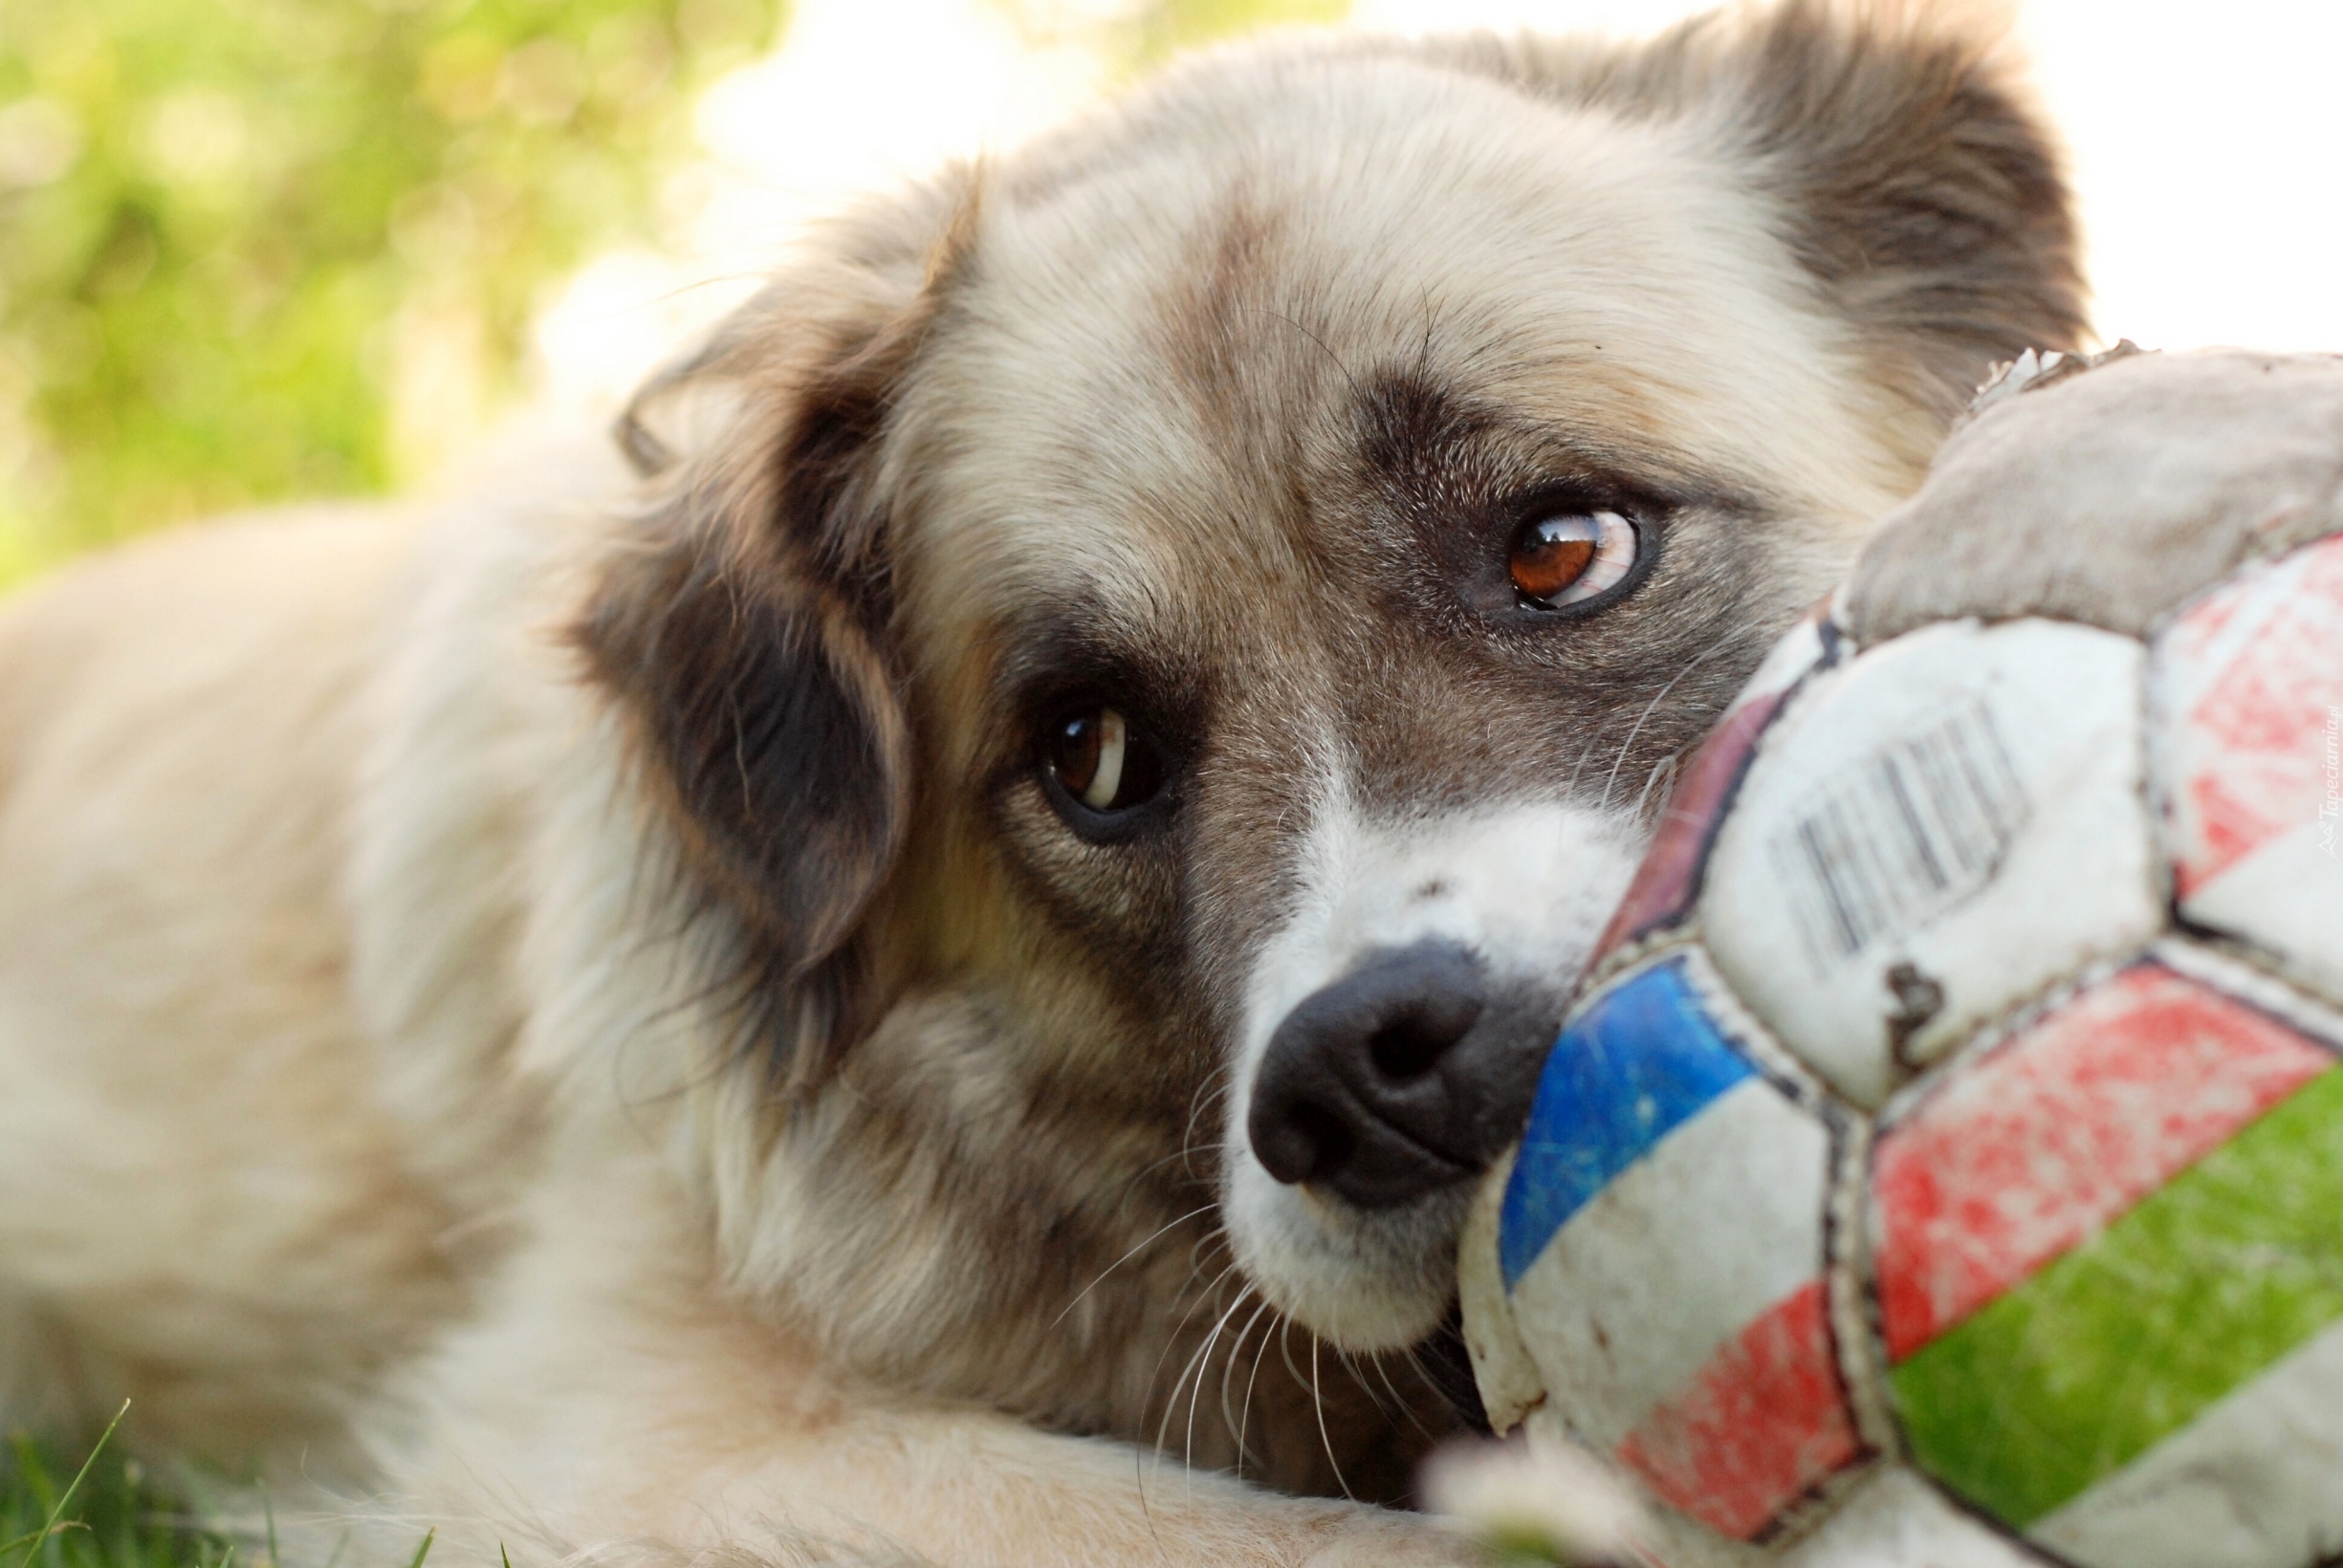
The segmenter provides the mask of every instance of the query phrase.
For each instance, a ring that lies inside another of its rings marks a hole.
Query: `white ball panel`
[[[2332,1327],[2117,1472],[2031,1528],[2028,1535],[2088,1568],[2304,1568],[2311,1554],[2343,1543],[2343,1326]]]
[[[1609,1453],[1664,1400],[1693,1381],[1715,1351],[1765,1310],[1817,1275],[1821,1266],[1829,1144],[1824,1124],[1761,1078],[1751,1078],[1712,1104],[1679,1135],[1670,1137],[1615,1179],[1562,1230],[1513,1290],[1523,1340],[1549,1388],[1568,1389],[1571,1422],[1580,1436]]]
[[[1932,1486],[1909,1470],[1890,1467],[1864,1482],[1819,1529],[1784,1554],[1784,1568],[2042,1568],[2043,1559],[1949,1504]]]
[[[1715,848],[1700,909],[1706,945],[1734,989],[1787,1044],[1850,1099],[1875,1107],[1905,1076],[2007,1010],[2095,960],[2135,950],[2164,925],[2145,795],[2140,685],[2145,650],[2134,640],[2067,623],[2031,620],[1988,626],[1967,621],[1936,625],[1893,641],[1817,677],[1767,736]]]

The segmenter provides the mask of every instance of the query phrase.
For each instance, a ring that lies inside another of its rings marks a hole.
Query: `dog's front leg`
[[[483,1314],[421,1365],[401,1405],[423,1419],[385,1443],[389,1505],[399,1520],[440,1530],[434,1561],[494,1565],[502,1547],[524,1568],[580,1552],[678,1562],[709,1556],[770,1564],[921,1563],[952,1568],[1101,1568],[1128,1563],[1171,1568],[1461,1564],[1475,1559],[1464,1542],[1423,1518],[1347,1503],[1284,1497],[1112,1442],[1047,1434],[993,1411],[917,1403],[837,1370],[834,1357],[729,1293],[704,1221],[649,1159],[592,1163],[572,1177],[551,1176],[531,1206],[531,1237],[500,1272]]]

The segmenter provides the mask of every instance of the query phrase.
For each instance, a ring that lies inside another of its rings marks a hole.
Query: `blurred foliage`
[[[655,223],[659,175],[687,142],[693,89],[771,43],[777,0],[0,0],[0,577],[66,550],[192,513],[279,494],[379,490],[400,468],[400,400],[493,399],[473,366],[510,377],[541,288],[590,251]]]
[[[1101,53],[1113,75],[1129,76],[1155,64],[1178,51],[1263,27],[1330,23],[1342,20],[1351,10],[1351,0],[1144,0],[1106,9],[1062,0],[997,0],[1030,39],[1052,41],[1077,39]]]
[[[771,46],[789,0],[0,0],[0,584],[59,555],[191,515],[283,495],[375,491],[433,466],[436,442],[477,423],[514,390],[531,318],[551,286],[598,250],[680,229],[690,190],[669,179],[690,154],[690,112],[700,87]],[[1349,0],[992,0],[1034,37],[1095,50],[1109,77],[1127,76],[1179,48],[1259,25],[1338,19]]]
[[[1150,65],[1172,52],[1259,27],[1331,23],[1342,20],[1350,11],[1350,0],[1157,0],[1141,8],[1134,54],[1136,65]]]

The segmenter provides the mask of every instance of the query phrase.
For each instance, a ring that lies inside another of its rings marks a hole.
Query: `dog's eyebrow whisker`
[[[1643,708],[1619,749],[1596,810],[1607,809],[1619,772],[1644,724],[1678,683],[1708,659],[1724,650],[1729,644],[1720,640],[1697,655],[1677,671]]]
[[[1283,322],[1318,347],[1335,364],[1349,384],[1354,395],[1364,400],[1367,394],[1354,374],[1338,354],[1317,334],[1283,313],[1265,307],[1258,307],[1259,313]]]
[[[1215,1205],[1207,1203],[1168,1222],[1121,1255],[1071,1299],[1048,1327],[1054,1331],[1081,1302],[1114,1272],[1178,1225],[1210,1211]]]
[[[1419,301],[1424,313],[1423,333],[1418,349],[1417,367],[1419,374],[1429,375],[1433,367],[1433,347],[1437,320],[1437,308],[1433,301],[1429,280],[1419,284]]]

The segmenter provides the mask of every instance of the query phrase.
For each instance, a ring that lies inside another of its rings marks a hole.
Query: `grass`
[[[192,1520],[185,1502],[111,1442],[113,1426],[95,1445],[77,1455],[17,1434],[0,1456],[0,1568],[229,1568],[241,1552],[236,1544]]]
[[[276,1522],[263,1496],[253,1539],[242,1541],[207,1527],[184,1488],[168,1485],[113,1443],[120,1412],[93,1445],[77,1456],[17,1432],[0,1447],[0,1568],[279,1568]],[[405,1568],[425,1568],[435,1541],[436,1529],[423,1533]],[[342,1549],[336,1546],[323,1568],[335,1568],[341,1560]],[[503,1556],[500,1568],[512,1568],[510,1556]]]

